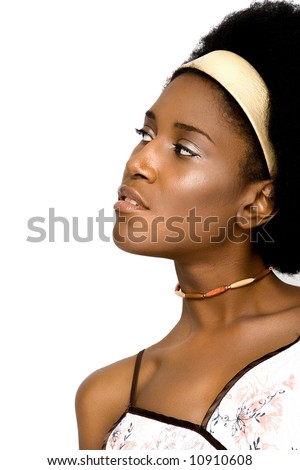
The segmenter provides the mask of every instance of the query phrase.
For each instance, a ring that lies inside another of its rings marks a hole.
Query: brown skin
[[[205,79],[186,73],[170,83],[146,116],[142,140],[132,153],[124,171],[123,184],[139,192],[148,208],[119,214],[114,231],[116,244],[125,251],[173,259],[181,288],[187,292],[201,292],[248,277],[254,277],[265,268],[261,259],[255,252],[249,240],[250,229],[272,217],[271,180],[247,184],[241,180],[239,162],[246,156],[248,143],[230,120],[225,106],[217,90]],[[300,289],[283,283],[273,273],[258,282],[204,301],[183,299],[182,315],[175,327],[164,339],[146,350],[140,372],[136,405],[149,410],[197,423],[201,423],[210,405],[224,386],[235,374],[252,361],[297,339],[300,333]],[[135,357],[131,357],[92,373],[80,386],[76,398],[76,407],[80,449],[100,449],[107,433],[127,407]],[[165,220],[175,215],[185,219],[191,208],[195,208],[196,214],[205,218],[212,215],[218,217],[218,222],[210,226],[210,232],[205,231],[202,223],[197,224],[197,235],[202,237],[201,243],[193,241],[188,235],[189,226],[185,220],[180,224],[185,236],[176,243],[167,242],[165,237],[171,233],[165,222],[156,227],[157,243],[151,242],[152,230],[146,230],[146,240],[135,244],[127,234],[135,216],[142,216],[150,228],[155,217],[163,216]],[[233,243],[231,230],[227,230],[227,237],[218,243],[211,243],[210,235],[218,233],[219,227],[227,227],[228,220],[234,220],[234,236],[248,238],[242,243]],[[178,122],[199,128],[210,137],[174,126]],[[174,144],[180,144],[193,152],[180,149],[174,149]],[[120,216],[125,217],[125,223],[121,223]],[[125,240],[120,242],[120,234]]]

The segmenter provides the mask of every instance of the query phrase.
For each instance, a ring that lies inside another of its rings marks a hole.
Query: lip
[[[121,185],[118,190],[118,201],[113,205],[114,209],[123,212],[133,212],[139,210],[150,210],[147,204],[139,193],[134,189],[125,185]],[[137,206],[129,201],[125,201],[125,198],[131,199],[137,202]]]

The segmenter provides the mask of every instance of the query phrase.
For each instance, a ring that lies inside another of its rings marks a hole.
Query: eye
[[[200,155],[199,154],[184,146],[180,144],[174,144],[174,148],[176,153],[182,156],[196,157],[200,157]]]
[[[148,133],[143,129],[135,129],[137,134],[141,136],[142,138],[142,142],[150,142],[152,139],[151,135]]]

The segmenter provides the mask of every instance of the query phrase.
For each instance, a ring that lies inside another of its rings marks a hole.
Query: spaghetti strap
[[[135,396],[138,379],[139,372],[142,358],[142,357],[145,350],[146,349],[142,350],[137,354],[136,359],[133,375],[131,388],[129,406],[135,405],[134,404]]]

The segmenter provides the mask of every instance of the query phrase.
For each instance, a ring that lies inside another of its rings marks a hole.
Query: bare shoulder
[[[278,298],[275,294],[270,302],[274,307],[274,311],[278,313],[278,318],[280,321],[283,328],[286,323],[290,327],[296,334],[300,335],[300,287],[298,286],[289,284],[281,281],[281,283]]]
[[[284,282],[283,285],[284,293],[284,297],[286,305],[286,309],[291,311],[295,313],[296,319],[300,312],[300,286],[299,286],[288,284]],[[284,307],[283,310],[285,310]]]
[[[300,334],[300,287],[298,286],[289,286],[291,290],[292,303],[292,307],[291,310],[293,313],[293,319],[295,327],[297,330],[299,336]]]
[[[75,404],[79,439],[79,449],[101,449],[105,438],[107,434],[113,425],[125,411],[129,403],[130,392],[135,360],[135,356],[132,356],[95,371],[86,378],[80,385],[76,394]]]

